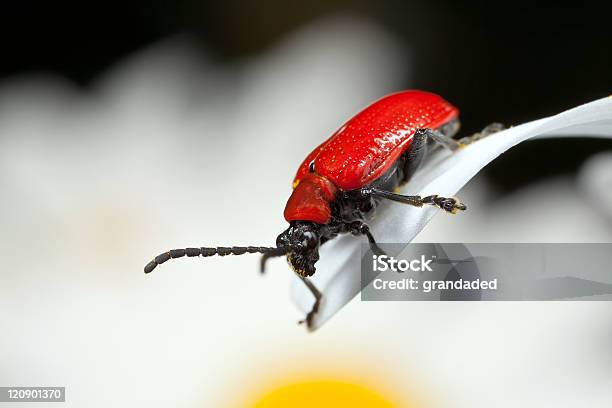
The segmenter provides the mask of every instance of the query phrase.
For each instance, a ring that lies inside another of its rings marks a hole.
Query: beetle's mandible
[[[475,135],[457,140],[453,138],[459,129],[458,109],[436,94],[415,90],[409,90],[389,95],[375,102],[356,115],[309,154],[299,167],[293,182],[293,191],[285,207],[284,216],[290,226],[278,236],[274,247],[203,247],[170,250],[156,257],[143,270],[149,274],[157,266],[172,258],[255,253],[262,253],[261,271],[264,271],[266,260],[271,257],[286,256],[290,266],[306,285],[315,297],[313,308],[302,321],[311,329],[322,295],[308,278],[315,273],[315,265],[319,258],[319,247],[340,234],[349,233],[366,237],[374,253],[381,253],[366,222],[382,199],[386,199],[418,207],[433,205],[449,213],[466,210],[466,206],[455,199],[433,195],[425,197],[396,194],[399,186],[408,181],[418,168],[432,143],[454,151],[476,140],[502,129],[500,124],[494,123]]]

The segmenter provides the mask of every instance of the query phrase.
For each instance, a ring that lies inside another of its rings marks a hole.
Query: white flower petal
[[[403,186],[401,193],[408,194],[453,196],[485,166],[501,154],[517,144],[529,139],[571,136],[612,138],[612,97],[608,97],[580,106],[557,115],[523,124],[492,135],[453,154],[440,148],[430,154],[423,166],[407,184]],[[314,321],[314,327],[318,328],[330,318],[359,293],[361,287],[360,276],[360,241],[352,236],[343,236],[321,248],[321,258],[317,265],[317,272],[312,280],[324,295],[319,312]],[[380,242],[410,242],[426,225],[439,210],[432,207],[417,208],[395,203],[384,203],[377,211],[377,217],[369,223],[376,239]],[[292,288],[292,297],[300,309],[305,312],[309,311],[314,300],[307,288],[296,278]]]
[[[587,160],[579,172],[578,179],[581,190],[585,195],[594,209],[609,220],[612,220],[612,152],[603,152],[595,155]]]

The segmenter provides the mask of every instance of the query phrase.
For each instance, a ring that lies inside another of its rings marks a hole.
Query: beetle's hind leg
[[[455,151],[490,135],[505,129],[505,126],[500,123],[492,123],[487,126],[481,131],[470,136],[464,137],[457,140],[439,130],[426,128],[417,130],[415,134],[415,138],[423,138],[432,140],[443,147],[452,151]]]
[[[308,278],[298,275],[298,276],[304,283],[315,298],[315,301],[313,305],[311,310],[306,315],[305,319],[299,321],[298,324],[306,324],[308,330],[312,331],[314,328],[313,323],[315,315],[318,313],[322,297],[323,297],[322,293],[319,290]]]
[[[474,142],[482,139],[492,134],[496,133],[505,129],[506,127],[500,123],[495,122],[488,125],[481,131],[470,136],[464,137],[459,139],[458,141],[462,146],[466,146]]]
[[[428,139],[432,140],[436,143],[449,150],[455,151],[463,147],[460,142],[445,134],[438,130],[426,128],[416,129],[415,135],[415,139],[422,139],[426,140]]]

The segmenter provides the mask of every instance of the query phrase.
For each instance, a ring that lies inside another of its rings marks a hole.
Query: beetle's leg
[[[430,139],[442,146],[452,151],[455,151],[462,147],[461,143],[451,137],[444,134],[438,130],[426,128],[422,128],[416,130],[414,138],[421,138]]]
[[[505,129],[505,127],[503,124],[495,122],[488,125],[481,131],[470,136],[460,138],[458,142],[463,146],[468,145],[474,142]]]
[[[270,251],[263,254],[260,260],[260,273],[263,274],[265,273],[265,269],[266,263],[269,258],[285,255],[286,251],[281,249],[277,250],[279,251]]]
[[[377,255],[385,255],[384,251],[379,247],[371,233],[368,225],[361,221],[355,221],[347,224],[348,229],[352,234],[356,236],[360,235],[364,235],[367,237],[371,251]]]
[[[417,129],[414,137],[422,137],[430,139],[442,146],[452,151],[455,151],[472,143],[500,131],[505,129],[504,125],[500,123],[491,123],[481,131],[470,136],[464,137],[457,140],[445,134],[438,130],[425,128],[426,129]]]
[[[422,203],[436,206],[442,209],[447,212],[454,214],[458,211],[463,211],[467,209],[467,206],[456,199],[451,197],[443,197],[436,195],[430,195],[422,198]]]
[[[299,321],[298,324],[306,323],[308,330],[313,330],[313,321],[314,317],[318,312],[321,300],[323,295],[315,285],[306,277],[301,276],[297,275],[304,283],[315,298],[315,301],[310,312],[309,311],[304,319]]]
[[[462,211],[467,209],[466,205],[453,198],[442,197],[437,195],[431,195],[426,197],[416,196],[409,196],[397,194],[392,192],[373,188],[362,188],[362,194],[374,197],[383,198],[402,203],[408,204],[417,207],[421,207],[425,204],[433,205],[453,214],[460,210]]]

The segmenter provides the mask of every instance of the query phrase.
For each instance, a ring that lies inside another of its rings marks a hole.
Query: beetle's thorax
[[[299,180],[287,202],[284,212],[284,217],[288,222],[297,221],[308,221],[319,224],[326,224],[330,222],[332,215],[332,211],[330,203],[334,200],[338,190],[334,184],[326,178],[314,173],[309,173]]]

